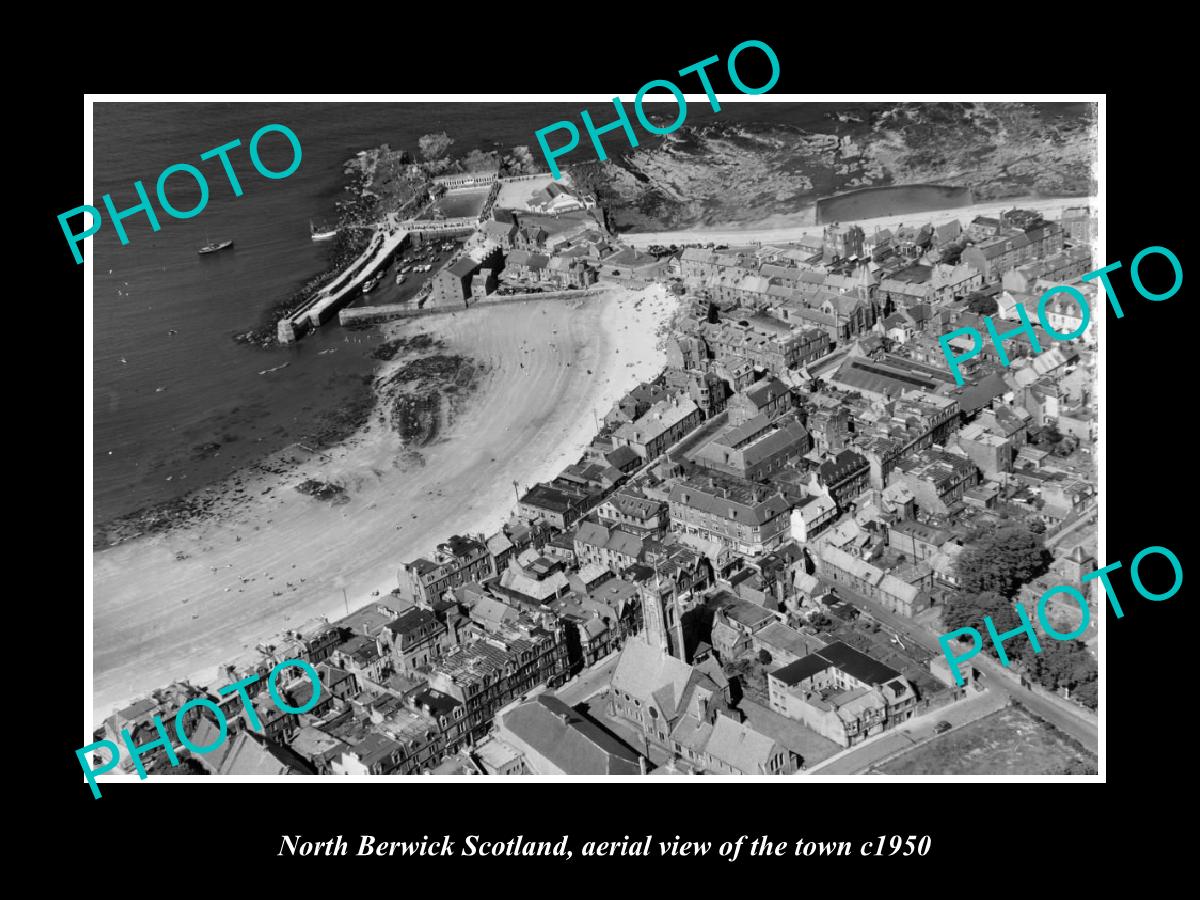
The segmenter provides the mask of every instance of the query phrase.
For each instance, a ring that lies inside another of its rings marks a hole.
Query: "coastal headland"
[[[522,487],[551,477],[582,454],[596,429],[596,422],[622,394],[662,369],[661,333],[677,303],[661,285],[636,292],[615,288],[580,302],[533,301],[385,327],[386,351],[375,380],[381,396],[368,424],[343,444],[288,467],[245,475],[208,516],[94,554],[93,653],[93,711],[97,721],[142,692],[184,678],[208,684],[219,666],[274,633],[318,615],[337,616],[395,588],[398,567],[455,533],[495,531],[515,506],[514,480]],[[460,377],[443,389],[434,424],[420,419],[429,413],[387,389],[453,359]],[[419,363],[432,347],[440,364]]]

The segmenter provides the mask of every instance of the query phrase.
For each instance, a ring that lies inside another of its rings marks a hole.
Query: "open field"
[[[1096,759],[1073,740],[1036,719],[1019,705],[1012,705],[936,738],[874,769],[872,773],[895,775],[1033,775],[1062,774],[1065,767],[1072,762],[1096,767]]]
[[[676,305],[663,288],[636,292],[615,289],[583,302],[535,301],[429,319],[416,326],[388,325],[393,335],[427,332],[446,343],[443,353],[465,355],[483,367],[476,389],[432,443],[413,454],[375,412],[368,427],[345,444],[285,475],[245,475],[227,514],[162,534],[142,537],[94,554],[93,709],[98,721],[119,704],[180,677],[211,684],[217,666],[281,630],[318,615],[343,616],[345,590],[351,609],[395,588],[398,568],[455,533],[495,531],[515,506],[514,480],[524,487],[550,478],[582,453],[595,431],[595,423],[624,392],[661,369],[664,359],[656,334]],[[333,504],[297,492],[294,486],[310,478],[344,484],[347,503]],[[400,357],[382,364],[377,374],[384,378],[403,363]]]

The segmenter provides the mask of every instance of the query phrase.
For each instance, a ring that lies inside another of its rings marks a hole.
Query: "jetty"
[[[317,292],[296,310],[288,314],[277,323],[277,336],[280,343],[287,344],[294,342],[331,319],[360,291],[363,283],[386,267],[393,254],[405,248],[410,238],[410,230],[394,227],[390,230],[377,229],[373,234],[364,252],[338,276]]]

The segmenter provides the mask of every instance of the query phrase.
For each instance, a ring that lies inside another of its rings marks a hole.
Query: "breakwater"
[[[600,289],[590,288],[577,290],[519,294],[496,299],[474,302],[469,305],[418,308],[398,305],[349,308],[340,310],[338,323],[343,326],[366,326],[396,320],[466,312],[474,310],[526,302],[532,300],[565,300],[581,298],[601,293]]]
[[[362,254],[337,277],[277,323],[277,340],[283,344],[291,344],[338,315],[340,323],[388,320],[443,311],[384,307],[368,307],[352,310],[344,309],[365,281],[383,271],[397,252],[401,252],[412,242],[420,244],[429,234],[444,238],[473,234],[489,214],[503,183],[510,181],[525,181],[546,177],[538,174],[501,178],[463,174],[434,179],[446,194],[488,190],[480,215],[433,219],[407,218],[376,230]],[[535,294],[527,296],[548,299],[559,295]]]
[[[305,334],[330,320],[354,295],[365,281],[384,269],[396,252],[401,251],[408,245],[410,234],[405,228],[388,232],[377,230],[372,236],[366,249],[347,269],[314,295],[300,307],[280,320],[277,326],[277,339],[284,344],[293,343]]]

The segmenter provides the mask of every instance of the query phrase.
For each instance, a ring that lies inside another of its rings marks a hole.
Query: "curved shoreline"
[[[283,476],[266,474],[244,485],[246,499],[228,516],[141,538],[94,554],[92,714],[100,720],[117,704],[184,677],[208,684],[215,676],[215,667],[281,630],[321,614],[338,617],[395,587],[398,567],[455,533],[495,531],[515,506],[513,479],[525,486],[548,479],[581,455],[595,432],[594,420],[629,388],[660,370],[665,358],[657,335],[677,302],[657,285],[639,293],[616,288],[578,307],[557,301],[539,301],[429,320],[419,328],[446,342],[446,352],[474,358],[482,365],[481,383],[444,434],[414,457],[395,433],[379,424],[380,408],[355,438]],[[292,489],[308,477],[345,484],[348,502],[333,506]],[[403,363],[399,356],[380,368],[381,379]]]

